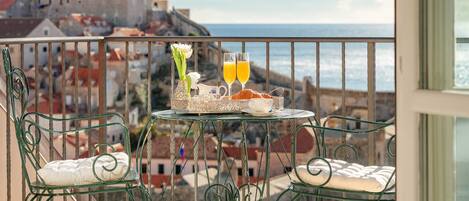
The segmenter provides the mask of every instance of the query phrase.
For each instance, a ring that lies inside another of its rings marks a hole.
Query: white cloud
[[[270,4],[266,4],[264,0],[230,0],[221,2],[220,0],[200,0],[196,3],[192,1],[179,0],[175,0],[175,6],[191,8],[191,18],[198,22],[205,23],[394,23],[394,0],[334,0],[330,1],[318,0],[295,0],[295,3],[285,6],[284,1],[270,0]]]
[[[352,0],[337,0],[337,8],[338,8],[345,11],[349,11],[351,9],[352,5]]]

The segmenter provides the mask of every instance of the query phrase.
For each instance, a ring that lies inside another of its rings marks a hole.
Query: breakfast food
[[[244,89],[239,92],[235,94],[231,97],[234,100],[243,100],[257,98],[267,98],[271,99],[273,97],[269,95],[269,94],[257,92],[251,89]]]

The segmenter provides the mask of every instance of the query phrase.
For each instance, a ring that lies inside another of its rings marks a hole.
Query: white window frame
[[[422,185],[420,175],[420,166],[422,160],[420,150],[419,114],[429,114],[450,116],[469,117],[469,92],[452,90],[441,91],[423,90],[418,88],[420,59],[419,45],[419,0],[396,0],[396,94],[397,108],[396,129],[398,134],[396,138],[397,142],[397,157],[396,161],[397,173],[397,185],[396,190],[397,196],[397,200],[405,200],[417,201],[422,199]]]

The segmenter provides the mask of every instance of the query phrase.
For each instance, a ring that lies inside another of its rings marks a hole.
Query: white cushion
[[[38,174],[44,183],[48,185],[56,185],[60,186],[71,185],[77,185],[90,184],[100,182],[93,173],[93,163],[97,156],[93,157],[74,160],[60,160],[49,162],[42,168],[38,170]],[[103,181],[109,181],[121,179],[127,171],[129,164],[129,156],[123,152],[109,153],[117,159],[117,167],[112,171],[106,171],[103,167],[109,169],[113,169],[116,165],[113,158],[109,156],[102,156],[96,161],[95,168],[96,175]]]
[[[391,177],[393,173],[395,168],[390,166],[365,166],[358,164],[345,162],[347,161],[326,159],[330,163],[332,171],[332,176],[328,183],[324,186],[331,188],[355,191],[380,192],[394,185],[395,177]],[[309,169],[311,173],[316,173],[320,170],[322,170],[320,174],[316,176],[311,175],[308,171],[306,165],[301,165],[297,167],[297,177],[299,177],[305,182],[312,185],[321,185],[328,179],[330,170],[328,166],[323,160],[315,160],[310,164]],[[386,185],[390,178],[392,179],[386,188]],[[298,178],[294,179],[299,182]]]

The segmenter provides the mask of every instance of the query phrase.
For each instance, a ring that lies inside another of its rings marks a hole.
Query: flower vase
[[[175,90],[174,91],[173,98],[177,100],[184,100],[189,99],[188,93],[186,91],[187,87],[187,83],[186,81],[178,80],[178,82]]]

